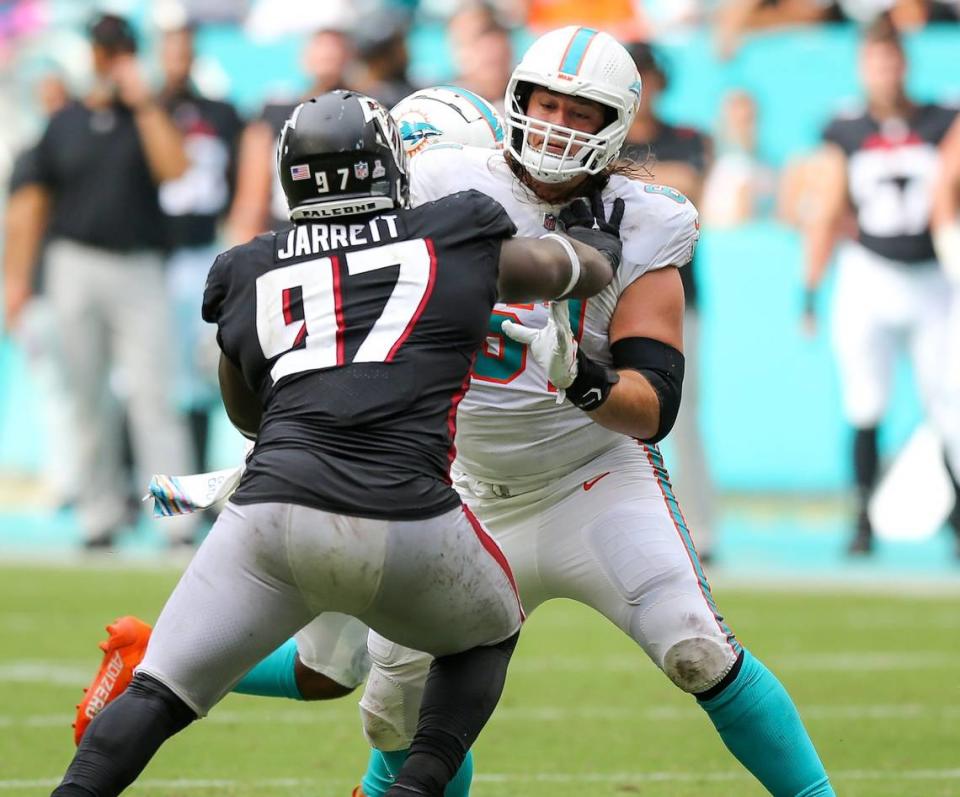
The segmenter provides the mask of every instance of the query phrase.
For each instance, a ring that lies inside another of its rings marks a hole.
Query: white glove
[[[141,499],[145,501],[152,498],[154,502],[154,517],[167,517],[188,514],[208,508],[214,504],[227,498],[234,492],[244,471],[244,466],[200,474],[184,476],[171,476],[163,474],[154,474],[148,487],[148,493]]]
[[[577,376],[577,344],[570,325],[568,301],[550,302],[550,316],[545,327],[539,329],[525,326],[506,320],[502,324],[502,330],[508,337],[527,346],[533,359],[543,367],[549,380],[558,390],[558,403],[563,401],[563,390],[571,385]]]

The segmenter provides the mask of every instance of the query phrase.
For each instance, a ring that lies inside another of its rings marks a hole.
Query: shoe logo
[[[583,489],[588,492],[594,485],[606,476],[610,474],[610,472],[605,472],[593,478],[583,482]]]
[[[118,677],[123,669],[124,663],[119,651],[115,651],[108,664],[103,676],[97,684],[84,712],[90,720],[105,707],[110,699],[110,694],[114,688]]]

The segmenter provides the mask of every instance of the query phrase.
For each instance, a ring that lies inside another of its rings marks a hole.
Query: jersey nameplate
[[[354,246],[365,246],[397,239],[400,235],[396,221],[397,215],[380,215],[363,224],[340,224],[308,223],[300,224],[289,230],[283,243],[278,246],[277,259],[282,260],[309,256]]]

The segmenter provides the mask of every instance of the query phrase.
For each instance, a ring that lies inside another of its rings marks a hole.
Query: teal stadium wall
[[[807,339],[800,332],[801,284],[800,240],[794,232],[768,219],[732,230],[704,231],[700,251],[703,292],[703,382],[701,414],[710,467],[721,490],[753,492],[832,492],[847,484],[848,432],[839,413],[838,384],[825,324],[817,338]],[[701,31],[663,44],[672,84],[660,108],[670,120],[711,130],[723,95],[732,88],[744,88],[756,96],[761,117],[760,148],[764,157],[777,166],[814,148],[826,120],[846,101],[857,99],[856,31],[844,25],[752,36],[733,61],[717,62],[709,36]],[[231,80],[231,98],[249,114],[270,94],[295,95],[304,88],[296,72],[300,40],[287,40],[253,50],[235,29],[211,28],[201,34],[199,52],[219,59]],[[56,441],[46,439],[35,412],[34,389],[23,366],[23,354],[7,339],[0,346],[0,470],[36,471],[45,456],[56,456]],[[960,100],[960,27],[935,25],[906,39],[912,66],[908,85],[918,98],[945,101]],[[421,83],[451,79],[451,66],[441,27],[421,26],[411,36],[414,74]],[[888,452],[903,443],[918,418],[917,402],[908,370],[901,366],[882,444]],[[215,464],[229,466],[236,458],[237,438],[219,417],[215,437]],[[824,315],[830,299],[829,281],[820,299]],[[517,36],[518,48],[530,40],[526,33]]]

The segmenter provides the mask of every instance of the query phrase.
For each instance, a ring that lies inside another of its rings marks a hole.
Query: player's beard
[[[598,190],[602,190],[609,181],[609,172],[607,168],[595,175],[579,175],[572,177],[570,181],[563,183],[542,183],[532,176],[528,170],[507,151],[504,156],[509,168],[519,182],[531,191],[538,199],[551,204],[565,204],[576,197],[587,196]]]

